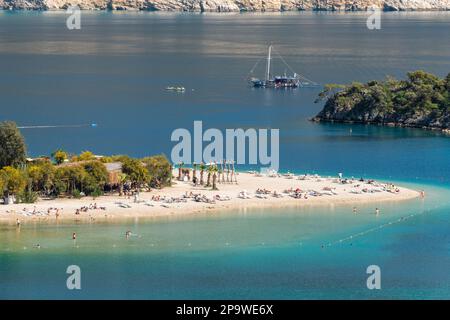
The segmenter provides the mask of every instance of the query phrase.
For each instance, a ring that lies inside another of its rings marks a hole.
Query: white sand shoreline
[[[83,221],[106,220],[114,221],[119,219],[165,217],[172,216],[185,216],[203,213],[212,213],[251,209],[335,205],[351,205],[356,206],[361,204],[409,200],[420,197],[420,192],[402,187],[397,186],[388,188],[394,192],[386,191],[385,183],[353,180],[345,184],[341,183],[338,179],[315,176],[307,176],[305,180],[299,180],[297,176],[259,177],[249,173],[239,173],[237,183],[217,183],[219,190],[214,191],[202,186],[195,186],[190,182],[175,181],[172,187],[140,193],[138,203],[131,197],[112,195],[105,195],[94,200],[90,197],[79,199],[60,198],[51,200],[40,200],[34,204],[24,204],[0,205],[0,223],[16,223],[18,218],[22,224],[32,221],[41,221],[51,223],[59,221],[70,221],[79,220]],[[217,195],[224,199],[229,198],[229,200],[215,200],[215,203],[198,202],[191,198],[182,199],[185,194],[189,194],[201,194],[203,198],[211,200]],[[247,199],[238,198],[238,194],[245,189],[251,198]],[[93,208],[94,203],[98,209],[91,209],[75,214],[76,210],[84,206]],[[263,189],[270,190],[270,194],[257,194],[256,189]],[[294,191],[301,188],[301,192],[282,193],[291,187]],[[49,208],[58,208],[59,214],[57,219],[55,209],[48,211]],[[301,195],[300,199],[291,197],[296,194]],[[272,194],[275,190],[277,194],[283,197],[276,197]],[[157,201],[151,199],[159,196],[161,200]]]

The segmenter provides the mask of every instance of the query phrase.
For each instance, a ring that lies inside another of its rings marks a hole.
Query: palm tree
[[[118,173],[119,190],[119,196],[122,196],[123,194],[123,189],[125,182],[126,184],[127,178],[128,178],[126,174],[122,173],[120,173],[119,175]]]
[[[225,183],[225,160],[222,161],[224,162],[221,162],[220,170],[222,183]]]
[[[179,162],[178,167],[178,179],[179,181],[183,180],[181,178],[182,172],[182,168],[184,164],[183,162]]]
[[[232,168],[231,181],[232,183],[233,181],[233,177],[234,175],[234,180],[236,181],[234,181],[237,185],[237,181],[235,168],[234,161],[231,161]]]
[[[196,175],[197,165],[194,161],[193,166],[193,174],[192,181],[195,181],[196,179]]]
[[[217,172],[219,172],[218,166],[216,164],[211,166],[211,170],[213,174],[212,185],[212,190],[218,190],[217,185],[216,187]]]
[[[204,183],[204,178],[203,180],[204,173],[205,168],[206,170],[206,165],[202,162],[200,165],[200,184],[203,185]]]
[[[211,176],[213,172],[213,165],[209,164],[211,165],[208,165],[207,170],[208,174],[207,176],[207,180],[206,187],[212,186],[211,185]]]

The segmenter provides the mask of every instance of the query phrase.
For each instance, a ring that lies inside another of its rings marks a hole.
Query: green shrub
[[[71,195],[71,196],[76,199],[81,199],[83,196],[79,190],[78,189],[74,189]]]
[[[21,203],[34,203],[37,201],[38,197],[37,193],[32,191],[31,186],[32,185],[30,185],[18,195],[18,201]]]
[[[89,194],[89,195],[93,197],[94,199],[103,195],[103,191],[98,188],[94,190]]]

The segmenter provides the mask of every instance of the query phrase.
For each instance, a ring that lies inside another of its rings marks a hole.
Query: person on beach
[[[423,190],[421,190],[420,193],[421,198],[425,198],[425,191]]]
[[[72,240],[74,240],[75,241],[77,237],[77,235],[74,231],[72,235]]]
[[[16,220],[16,224],[19,228],[21,224],[21,223],[20,219],[17,218]]]

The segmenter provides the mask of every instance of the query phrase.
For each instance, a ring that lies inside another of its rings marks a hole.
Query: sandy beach
[[[11,223],[33,221],[40,221],[55,222],[61,220],[81,220],[112,219],[139,217],[159,217],[173,215],[185,215],[209,212],[213,213],[230,210],[240,210],[248,208],[268,208],[313,205],[347,204],[356,206],[363,203],[375,203],[389,201],[401,201],[420,197],[420,192],[387,183],[369,180],[362,181],[349,179],[340,180],[334,177],[322,177],[315,175],[294,175],[290,174],[271,176],[248,173],[238,173],[237,178],[237,183],[223,182],[216,184],[219,190],[213,191],[210,187],[194,186],[192,182],[178,181],[174,179],[173,186],[148,192],[140,192],[137,197],[131,196],[106,195],[98,198],[86,197],[79,199],[60,198],[51,200],[40,199],[36,204],[16,204],[0,206],[0,222]]]

